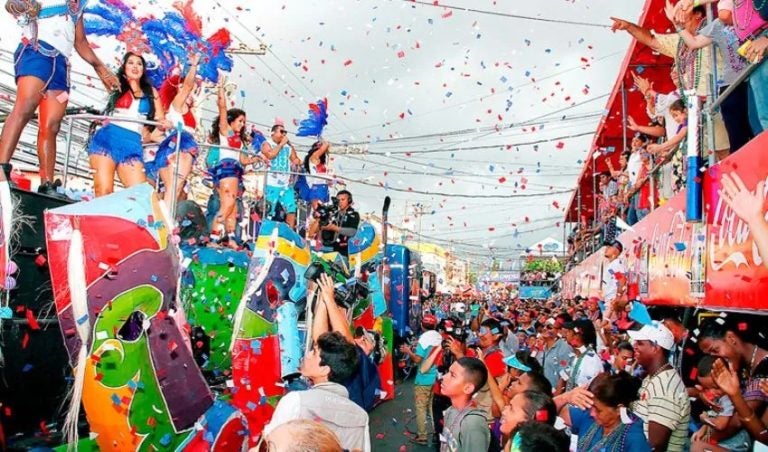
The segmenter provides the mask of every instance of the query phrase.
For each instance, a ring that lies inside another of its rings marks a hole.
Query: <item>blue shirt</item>
[[[597,445],[603,437],[603,431],[602,427],[597,427],[597,431],[592,436],[588,444],[582,444],[582,439],[587,439],[589,429],[595,424],[595,420],[591,417],[588,411],[573,407],[569,407],[569,413],[571,421],[571,432],[579,437],[577,452],[588,451],[600,452],[603,451],[612,451],[621,442],[625,446],[620,450],[623,452],[650,452],[651,449],[643,431],[643,424],[641,420],[635,416],[632,416],[634,422],[629,425],[625,438],[603,444],[598,449]]]
[[[437,367],[433,364],[426,373],[422,373],[420,369],[421,363],[417,364],[417,372],[414,383],[419,386],[430,386],[434,384],[437,378]],[[423,348],[420,343],[417,347],[415,354],[419,356],[424,360],[435,347]]]

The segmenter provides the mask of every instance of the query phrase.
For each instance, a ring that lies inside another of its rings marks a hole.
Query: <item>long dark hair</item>
[[[306,172],[308,175],[310,172],[310,160],[313,154],[319,150],[322,145],[322,141],[316,141],[311,147],[304,159],[303,165]],[[327,153],[323,153],[319,159],[321,164],[325,165],[327,161]]]
[[[104,114],[109,115],[114,112],[116,101],[123,95],[131,90],[128,80],[125,74],[125,68],[129,58],[133,56],[140,58],[144,69],[141,77],[139,80],[139,85],[144,96],[149,102],[149,112],[147,116],[148,120],[155,120],[155,106],[153,88],[147,75],[147,66],[146,61],[141,55],[131,52],[127,52],[122,59],[122,63],[116,74],[120,82],[120,90],[111,94],[107,105]]]
[[[212,125],[211,131],[209,135],[209,141],[213,144],[220,144],[220,138],[219,117],[213,120]],[[232,108],[227,111],[227,123],[231,125],[238,117],[242,116],[246,116],[246,112],[241,109],[237,108]],[[246,127],[243,127],[239,133],[241,142],[246,143],[247,139],[246,132]]]

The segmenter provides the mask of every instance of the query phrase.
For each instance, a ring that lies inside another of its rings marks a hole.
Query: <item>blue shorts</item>
[[[318,200],[322,203],[327,203],[329,200],[329,189],[327,184],[315,184],[310,187],[308,197],[309,201]]]
[[[270,213],[274,213],[275,208],[278,202],[279,202],[288,214],[294,214],[297,210],[297,206],[294,188],[292,186],[286,187],[279,187],[266,185],[265,198],[271,205],[271,209]]]
[[[242,181],[242,176],[244,172],[242,165],[237,161],[233,159],[223,159],[220,163],[209,170],[215,187],[219,186],[221,180],[228,178],[237,178],[239,182]]]
[[[49,91],[49,90],[70,92],[69,67],[68,59],[47,43],[43,41],[38,41],[38,51],[30,44],[20,43],[14,54],[14,61],[15,79],[18,84],[19,77],[29,76],[33,76],[46,83],[42,91]]]
[[[177,133],[173,132],[159,144],[155,159],[150,162],[145,162],[145,168],[148,179],[157,180],[158,171],[168,166],[168,158],[176,152]],[[186,131],[182,131],[180,135],[181,139],[181,143],[179,149],[180,152],[191,154],[196,159],[198,152],[198,146],[193,136]]]
[[[88,155],[101,155],[109,157],[117,164],[132,164],[137,162],[143,163],[143,151],[141,137],[139,133],[109,123],[97,131],[92,137],[87,151]]]

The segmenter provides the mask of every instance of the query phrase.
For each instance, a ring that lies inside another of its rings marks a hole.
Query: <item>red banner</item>
[[[685,193],[680,193],[657,208],[641,221],[633,226],[633,230],[627,231],[619,237],[625,248],[624,256],[626,260],[629,277],[630,293],[648,304],[683,306],[694,306],[703,294],[692,290],[692,280],[699,283],[693,285],[694,289],[703,290],[704,263],[703,252],[705,243],[702,226],[685,222]]]
[[[753,227],[760,227],[759,234],[767,235],[765,218],[766,206],[764,201],[762,207],[763,221],[753,221],[752,224],[740,215],[763,196],[756,196],[755,190],[759,182],[768,180],[768,133],[763,133],[740,150],[709,171],[705,178],[705,203],[708,221],[707,242],[707,279],[705,307],[727,309],[768,309],[768,299],[765,295],[768,291],[768,246],[762,248],[754,241]],[[745,190],[738,190],[730,202],[718,194],[724,174],[733,181],[735,174],[743,183]],[[733,204],[742,205],[734,211]]]

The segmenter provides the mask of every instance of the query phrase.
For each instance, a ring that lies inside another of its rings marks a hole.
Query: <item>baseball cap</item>
[[[526,372],[531,372],[532,369],[521,362],[519,360],[514,354],[510,355],[510,356],[503,358],[503,362],[508,366],[521,371]]]
[[[650,341],[667,350],[671,350],[674,346],[674,337],[671,331],[664,325],[657,321],[653,321],[651,324],[645,325],[639,330],[635,331],[631,330],[627,332],[630,338],[634,342],[644,340]]]

